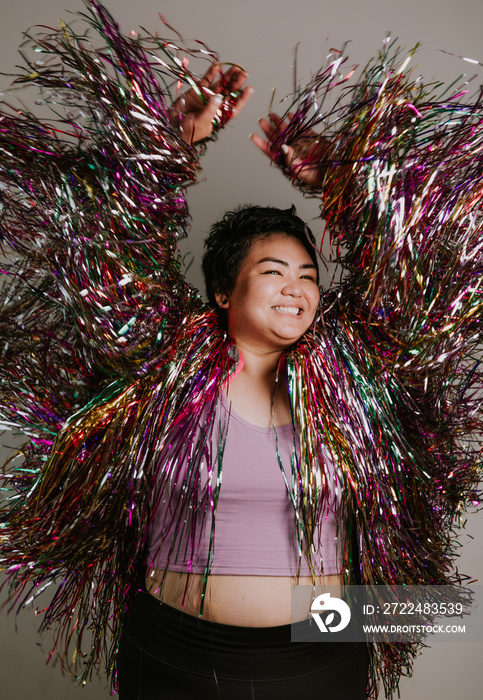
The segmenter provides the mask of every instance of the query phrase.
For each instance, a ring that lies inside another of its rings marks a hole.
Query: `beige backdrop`
[[[242,202],[265,203],[283,207],[295,202],[302,217],[313,220],[313,230],[320,232],[317,201],[303,200],[248,142],[248,134],[257,129],[257,118],[266,114],[273,85],[281,98],[291,87],[293,47],[300,41],[298,71],[302,78],[322,64],[328,48],[351,41],[350,51],[353,61],[363,65],[379,48],[389,30],[408,48],[421,41],[424,46],[416,59],[426,79],[437,77],[448,80],[474,67],[441,53],[440,49],[483,61],[481,34],[483,23],[483,3],[479,0],[325,0],[160,0],[105,0],[125,31],[142,26],[164,33],[158,17],[159,11],[187,38],[200,38],[218,52],[223,60],[238,62],[249,71],[255,94],[244,113],[209,150],[203,161],[205,178],[190,194],[193,225],[190,239],[184,243],[184,250],[193,254],[196,261],[188,275],[199,285],[198,260],[202,240],[209,226],[225,209]],[[0,615],[0,697],[4,700],[100,700],[109,696],[104,678],[95,680],[85,688],[78,688],[56,668],[46,667],[35,631],[38,622],[29,612],[19,616],[17,633],[14,616]],[[401,700],[452,700],[459,697],[471,700],[481,697],[482,643],[440,643],[427,650],[416,664],[414,678],[401,681]],[[82,9],[81,0],[1,0],[0,47],[0,71],[9,72],[18,61],[16,51],[23,30],[34,24],[55,26],[59,17],[70,19],[67,10]],[[461,539],[463,545],[460,569],[476,578],[483,578],[483,519],[481,515],[471,515]],[[0,85],[8,85],[8,79],[0,77]]]

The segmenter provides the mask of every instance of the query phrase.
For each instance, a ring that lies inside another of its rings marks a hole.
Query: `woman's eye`
[[[268,270],[263,273],[268,275],[270,274],[279,275],[281,274],[279,270]]]

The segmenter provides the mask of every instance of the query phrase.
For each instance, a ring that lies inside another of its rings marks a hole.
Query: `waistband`
[[[214,667],[218,677],[233,678],[274,679],[298,677],[328,668],[353,652],[360,643],[320,642],[320,631],[312,620],[295,623],[298,628],[303,626],[304,638],[311,641],[291,642],[292,625],[256,628],[227,625],[200,619],[177,610],[159,601],[148,593],[140,592],[134,601],[124,632],[137,646],[150,655],[172,666],[203,675],[212,675]]]

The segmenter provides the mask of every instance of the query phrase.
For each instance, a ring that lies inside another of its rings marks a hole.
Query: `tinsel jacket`
[[[91,0],[83,17],[107,44],[107,50],[78,40],[69,27],[32,40],[48,61],[16,79],[36,84],[53,111],[66,110],[55,127],[3,104],[0,134],[0,236],[9,258],[3,267],[10,280],[0,289],[0,417],[3,427],[21,432],[28,441],[5,465],[5,479],[12,493],[2,508],[2,559],[13,607],[19,608],[51,582],[61,583],[46,606],[43,625],[56,630],[55,651],[77,677],[86,678],[103,659],[112,673],[119,630],[133,590],[136,569],[144,560],[154,481],[164,480],[159,458],[167,433],[195,478],[221,387],[236,364],[234,345],[184,278],[177,242],[188,221],[183,189],[197,178],[201,150],[184,143],[171,119],[171,100],[178,83],[199,85],[179,56],[207,54],[151,36],[125,38],[103,6]],[[447,584],[459,581],[453,569],[459,515],[477,497],[481,420],[479,407],[483,245],[481,203],[483,112],[479,97],[463,103],[457,93],[444,100],[405,71],[402,58],[386,49],[355,81],[339,55],[297,93],[273,157],[286,145],[298,149],[321,133],[320,164],[325,176],[319,196],[342,281],[322,294],[321,314],[311,329],[283,356],[301,455],[292,480],[300,486],[293,498],[298,539],[307,558],[324,499],[324,455],[330,454],[341,485],[340,519],[346,523],[342,573],[347,584]],[[382,678],[390,694],[403,670],[409,671],[415,646],[385,643],[373,646],[372,679]],[[179,516],[187,518],[198,494],[192,489]],[[345,94],[329,109],[323,105],[342,86]]]

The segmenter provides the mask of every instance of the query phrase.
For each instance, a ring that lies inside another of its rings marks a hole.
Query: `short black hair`
[[[213,308],[217,308],[215,293],[230,295],[234,288],[241,267],[254,241],[261,238],[265,238],[277,233],[281,233],[299,240],[305,248],[316,268],[318,284],[319,276],[315,238],[306,224],[297,214],[294,206],[284,210],[273,207],[266,207],[255,205],[244,205],[232,211],[227,211],[221,220],[212,225],[209,235],[204,244],[205,250],[202,262],[202,268],[208,302]]]

